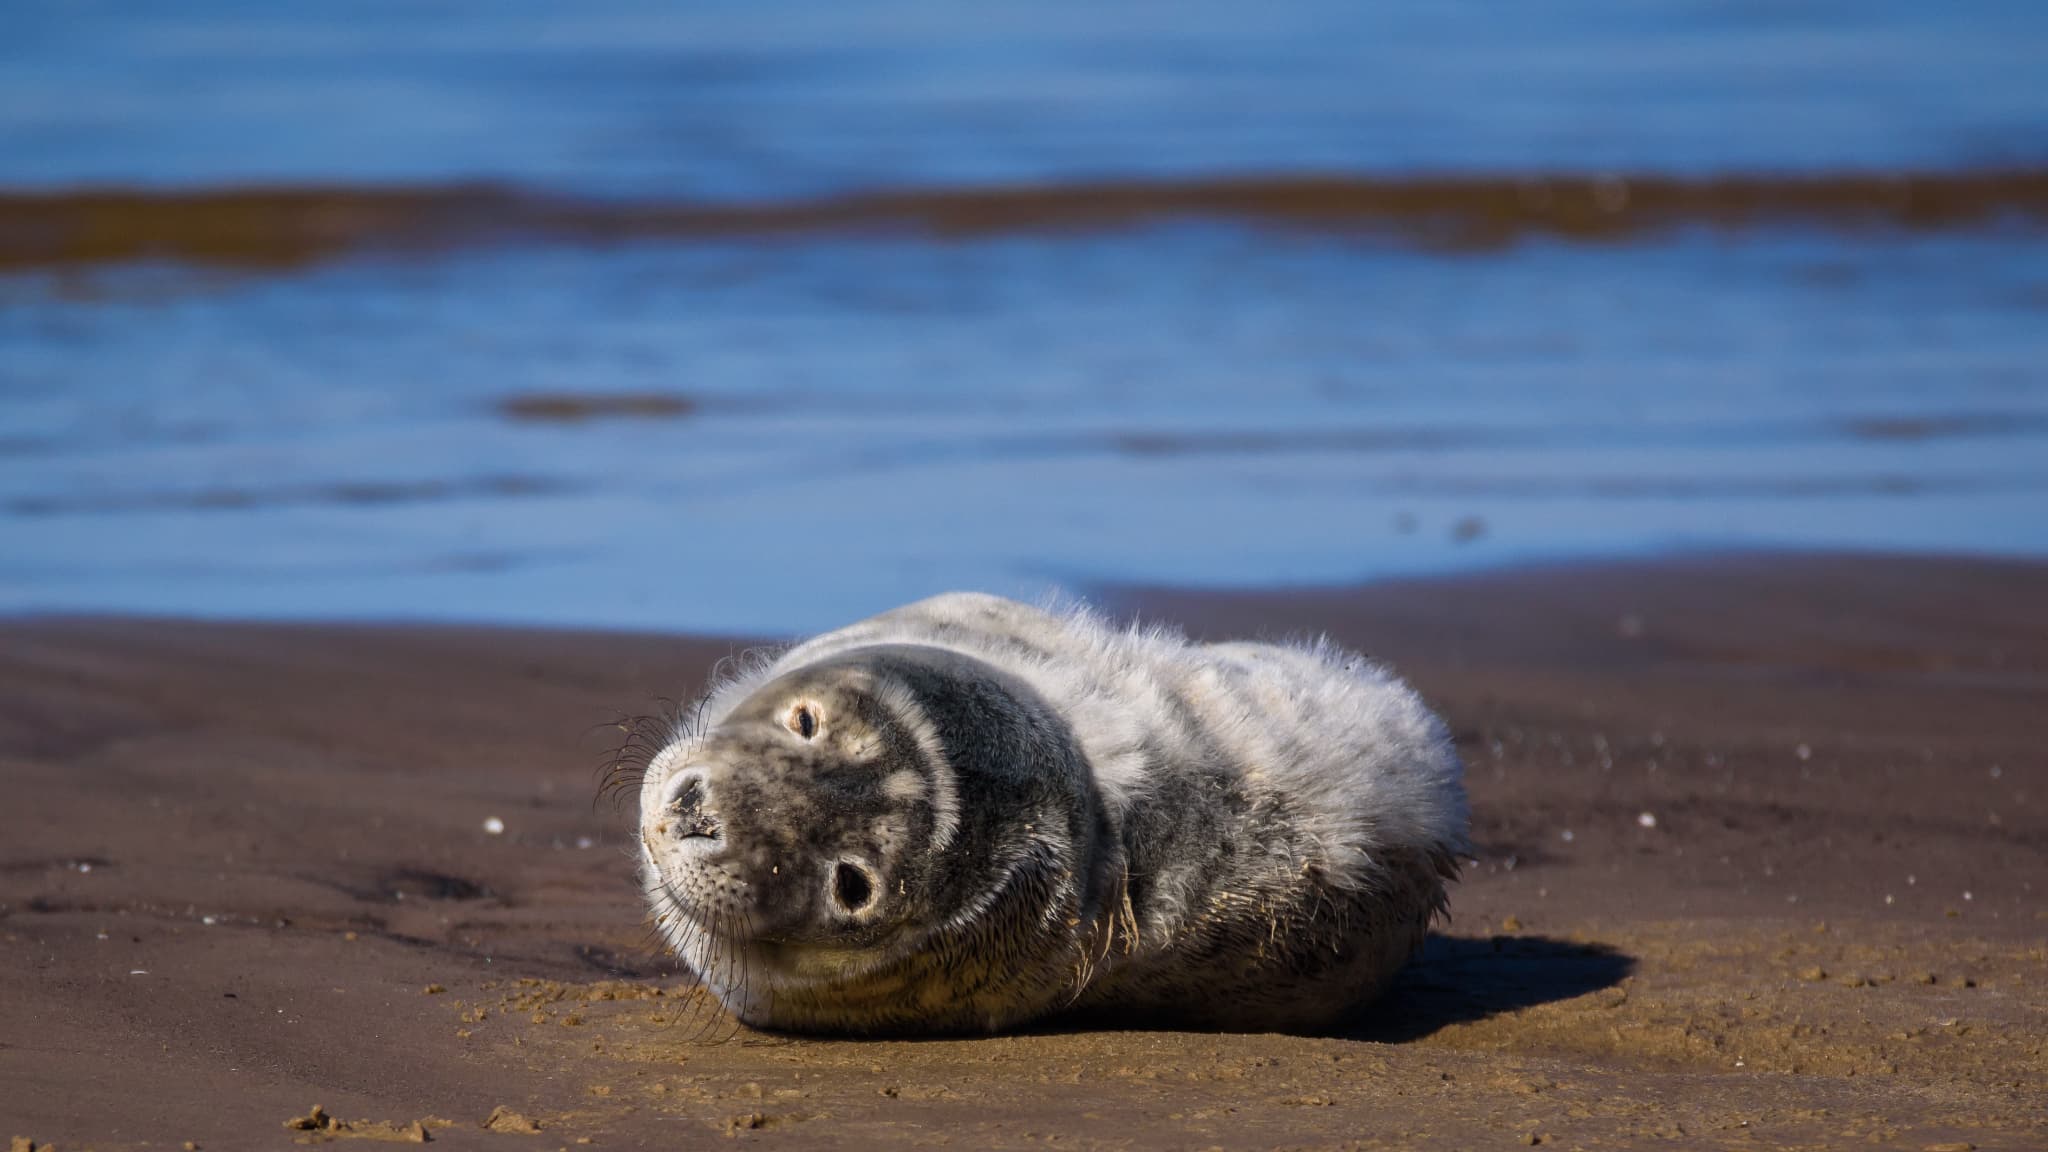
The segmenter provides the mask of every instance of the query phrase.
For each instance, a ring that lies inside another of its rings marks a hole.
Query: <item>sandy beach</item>
[[[1449,717],[1468,765],[1480,855],[1452,896],[1453,916],[1388,999],[1337,1036],[1092,1032],[1082,1022],[1020,1036],[923,1043],[818,1042],[709,1024],[684,975],[650,946],[624,842],[632,811],[595,799],[612,720],[691,695],[711,663],[744,641],[560,632],[50,618],[0,623],[0,771],[9,789],[0,871],[0,1133],[64,1149],[285,1147],[295,1140],[428,1138],[455,1148],[690,1147],[733,1139],[789,1147],[1618,1147],[2039,1147],[2048,1129],[2048,765],[2038,748],[2048,710],[2048,567],[2019,562],[1784,555],[1612,564],[1281,594],[1119,590],[1106,603],[1212,637],[1323,632],[1395,664]]]

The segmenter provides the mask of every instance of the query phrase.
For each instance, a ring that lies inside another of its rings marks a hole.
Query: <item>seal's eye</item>
[[[808,704],[798,704],[791,711],[786,721],[788,728],[807,741],[815,736],[818,724],[815,712]]]

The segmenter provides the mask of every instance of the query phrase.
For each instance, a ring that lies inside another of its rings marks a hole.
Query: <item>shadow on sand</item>
[[[1295,1034],[1397,1044],[1423,1038],[1451,1025],[1481,1020],[1503,1013],[1581,996],[1617,985],[1634,970],[1634,959],[1606,945],[1566,941],[1534,935],[1498,935],[1481,938],[1429,935],[1420,954],[1404,968],[1386,994],[1338,1025]],[[1066,1034],[1124,1030],[1232,1032],[1148,1016],[1126,1017],[1100,1006],[1084,1011],[1058,1014],[1016,1029],[1024,1034]]]
[[[1617,984],[1633,971],[1634,959],[1610,947],[1527,935],[1495,935],[1484,939],[1430,935],[1420,956],[1403,971],[1385,996],[1337,1033],[1347,1038],[1398,1043],[1425,1037],[1447,1026],[1480,1020],[1502,1013],[1585,995]]]

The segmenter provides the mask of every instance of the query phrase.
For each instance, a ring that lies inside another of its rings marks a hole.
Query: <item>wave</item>
[[[953,237],[1033,231],[1121,229],[1177,218],[1213,218],[1279,228],[1378,234],[1425,245],[1482,249],[1537,235],[1585,241],[1617,241],[1689,224],[1731,229],[1773,224],[1917,230],[1983,226],[2003,221],[2048,222],[2048,167],[1986,171],[1740,175],[1710,178],[1561,174],[1387,178],[1318,176],[881,191],[810,200],[763,203],[663,202],[578,199],[502,185],[472,184],[418,187],[279,186],[183,190],[113,188],[0,192],[0,271],[148,260],[240,267],[290,267],[360,251],[428,252],[520,241],[614,243],[638,240],[877,232]]]

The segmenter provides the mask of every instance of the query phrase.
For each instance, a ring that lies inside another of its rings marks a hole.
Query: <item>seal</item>
[[[1165,628],[1115,628],[1084,607],[1043,609],[988,595],[952,592],[814,638],[720,678],[651,758],[641,780],[639,837],[644,889],[660,934],[718,1001],[748,1025],[790,1031],[873,1035],[993,1032],[1068,1011],[1102,1022],[1257,1031],[1322,1029],[1375,998],[1419,946],[1465,851],[1468,816],[1460,763],[1443,722],[1386,669],[1331,644],[1195,643]]]

